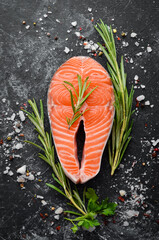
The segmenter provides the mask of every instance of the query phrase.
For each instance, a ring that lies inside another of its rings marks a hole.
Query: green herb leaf
[[[97,87],[97,86],[90,91],[84,98],[84,94],[90,85],[90,81],[86,86],[89,77],[86,78],[83,85],[82,84],[82,80],[80,75],[77,75],[78,80],[79,94],[77,94],[77,90],[76,92],[75,88],[72,83],[65,81],[64,82],[63,86],[64,85],[66,89],[70,92],[71,102],[72,109],[73,111],[73,115],[71,119],[66,116],[67,123],[68,125],[68,129],[70,129],[70,128],[75,121],[85,113],[88,109],[87,108],[84,112],[80,112],[80,110],[86,100],[90,95]],[[67,85],[71,86],[77,98],[76,100],[73,93],[69,88],[65,85],[66,84],[69,84]],[[75,105],[74,103],[75,101]]]
[[[92,188],[88,188],[86,192],[86,197],[87,199],[91,199],[91,200],[96,202],[98,199],[99,198],[95,192],[96,191]]]
[[[91,227],[101,225],[96,218],[97,213],[109,214],[107,215],[113,214],[113,205],[107,205],[107,213],[105,208],[106,206],[106,201],[101,203],[97,202],[98,198],[93,188],[89,188],[86,191],[84,187],[83,196],[83,202],[80,196],[76,187],[72,190],[69,180],[65,175],[60,163],[55,163],[54,154],[54,147],[52,143],[51,133],[45,132],[44,123],[44,115],[42,101],[40,103],[40,115],[35,101],[28,101],[32,108],[34,113],[29,113],[28,116],[31,121],[35,126],[38,133],[38,138],[41,143],[43,147],[37,144],[27,141],[28,143],[32,144],[40,149],[44,154],[39,153],[39,157],[45,161],[52,167],[53,171],[52,176],[54,180],[59,186],[59,187],[49,183],[45,184],[49,187],[55,190],[66,198],[71,202],[67,204],[74,208],[80,212],[70,211],[65,211],[73,215],[77,215],[78,217],[71,219],[65,218],[73,224],[72,230],[74,233],[78,230],[78,226],[82,226],[88,229]],[[86,204],[85,198],[89,199],[88,200],[88,204]],[[77,221],[77,225],[73,223]]]
[[[111,168],[111,175],[113,175],[116,169],[120,163],[123,157],[131,138],[129,136],[131,132],[132,128],[130,121],[131,116],[133,112],[132,109],[132,104],[134,91],[132,87],[130,94],[128,94],[126,83],[126,74],[124,68],[124,61],[122,56],[121,61],[119,65],[117,61],[116,48],[113,33],[111,26],[109,27],[100,20],[100,23],[95,28],[99,34],[102,38],[105,44],[105,48],[102,44],[98,43],[106,58],[108,62],[107,61],[108,70],[114,86],[115,104],[115,115],[110,141],[109,139],[108,145],[109,161]]]
[[[76,233],[78,230],[78,229],[77,225],[73,224],[75,225],[70,229],[74,232],[72,233]]]

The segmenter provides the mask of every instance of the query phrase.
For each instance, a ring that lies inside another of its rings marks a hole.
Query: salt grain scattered
[[[49,16],[46,14],[43,15],[45,19],[46,18]]]
[[[7,169],[3,171],[3,174],[8,174],[8,170]]]
[[[157,141],[153,140],[151,141],[153,146],[155,146],[159,143],[159,139],[155,140]]]
[[[140,52],[135,55],[137,56],[141,56],[142,54],[142,52]]]
[[[53,217],[57,220],[59,220],[60,216],[58,215],[56,215]]]
[[[4,104],[6,102],[6,98],[3,98],[2,101]]]
[[[121,190],[119,191],[120,195],[121,196],[125,196],[126,195],[126,191],[125,190]]]
[[[47,205],[47,202],[45,200],[41,200],[41,202],[43,206]]]
[[[134,45],[139,46],[139,43],[137,42],[134,43],[136,44]]]
[[[55,214],[61,214],[63,212],[63,208],[62,207],[58,207],[60,208],[56,209]]]
[[[88,11],[91,12],[92,12],[92,8],[88,7]]]
[[[17,143],[17,144],[13,146],[13,149],[17,149],[18,150],[24,147],[23,146],[21,143]]]
[[[138,81],[137,80],[139,79],[138,75],[135,75],[134,80]]]
[[[77,21],[75,21],[70,24],[74,27],[78,26],[77,25]]]
[[[26,173],[26,165],[23,165],[23,166],[17,169],[17,173],[23,174],[22,175]]]
[[[56,22],[60,23],[60,20],[58,19],[56,19]]]
[[[129,226],[129,225],[128,221],[124,221],[123,226],[126,226],[124,227],[128,226]]]
[[[133,32],[132,32],[130,36],[132,37],[130,38],[134,38],[137,37],[137,33]]]
[[[145,105],[150,105],[150,101],[149,100],[145,102]]]
[[[33,174],[28,175],[30,176],[26,176],[27,179],[31,181],[33,181],[35,178]]]
[[[14,121],[16,115],[14,114],[16,113],[13,113],[10,118],[11,121]]]
[[[81,33],[80,35],[80,32],[75,32],[75,35],[78,37],[80,37]]]
[[[36,198],[40,199],[44,199],[44,197],[40,195],[37,195]]]
[[[134,217],[138,217],[139,213],[139,211],[131,210],[127,210],[126,213],[127,217],[130,218]]]
[[[141,88],[143,88],[144,90],[145,87],[146,86],[141,84]]]
[[[143,95],[141,95],[137,97],[136,100],[140,102],[141,101],[145,99],[145,96]]]
[[[13,176],[15,174],[10,170],[8,173],[9,176]]]
[[[149,45],[147,48],[147,52],[149,53],[152,52],[152,49]]]
[[[67,55],[70,51],[71,50],[67,47],[65,47],[64,51]]]
[[[19,111],[19,115],[20,119],[22,122],[25,121],[25,116],[23,112],[24,111]]]
[[[30,27],[30,25],[26,25],[28,26],[24,27],[28,30]]]
[[[130,63],[133,63],[134,62],[132,58],[130,59]]]
[[[24,177],[20,176],[18,177],[17,178],[17,182],[22,183],[24,183],[26,181]]]

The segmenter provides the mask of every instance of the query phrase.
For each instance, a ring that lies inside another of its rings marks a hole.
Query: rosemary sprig
[[[102,38],[105,44],[105,47],[98,43],[106,58],[108,62],[107,63],[108,70],[112,80],[114,86],[115,102],[115,116],[112,131],[111,138],[108,143],[109,158],[109,162],[111,167],[111,175],[113,175],[116,169],[120,163],[122,159],[128,145],[131,139],[130,133],[131,133],[133,123],[130,119],[134,111],[132,111],[132,104],[134,91],[132,86],[131,90],[129,95],[126,85],[126,80],[127,76],[124,70],[124,63],[122,55],[120,65],[118,65],[117,59],[116,48],[113,34],[111,26],[109,27],[101,21],[95,28],[99,34]]]
[[[68,125],[68,129],[70,129],[70,128],[75,121],[87,111],[90,109],[86,109],[82,112],[80,112],[80,110],[86,100],[90,95],[97,87],[98,86],[94,87],[84,98],[84,94],[90,85],[91,83],[90,81],[87,86],[87,82],[89,77],[87,77],[82,86],[82,80],[80,75],[77,75],[78,80],[79,92],[78,94],[75,88],[72,83],[68,82],[69,81],[64,81],[64,84],[63,84],[68,91],[69,91],[71,99],[71,104],[73,112],[73,114],[71,118],[66,117]],[[72,90],[71,89],[68,88],[65,84],[71,86],[72,88]],[[72,91],[73,89],[75,96],[74,96]],[[75,101],[75,105],[74,103]]]
[[[92,188],[84,189],[83,194],[83,200],[80,196],[76,187],[72,190],[69,180],[65,175],[60,163],[55,163],[54,154],[54,147],[52,143],[52,138],[51,133],[45,132],[44,125],[44,114],[42,100],[40,100],[40,114],[39,112],[35,100],[27,100],[32,108],[33,114],[25,110],[22,110],[28,114],[28,117],[35,127],[35,129],[38,133],[38,138],[43,146],[43,147],[30,141],[24,141],[31,144],[37,147],[45,153],[43,154],[39,153],[39,157],[48,163],[52,167],[53,171],[52,178],[58,183],[59,187],[56,186],[49,183],[46,184],[61,194],[70,201],[68,204],[75,208],[79,212],[73,211],[66,211],[64,212],[74,215],[79,216],[75,218],[64,218],[69,221],[73,224],[72,231],[75,233],[78,229],[78,227],[82,226],[88,229],[91,227],[99,226],[100,224],[96,218],[97,214],[103,214],[107,216],[114,215],[117,204],[113,203],[109,203],[107,198],[101,202],[101,204],[97,201],[98,197],[95,192]],[[87,198],[87,204],[85,203]]]

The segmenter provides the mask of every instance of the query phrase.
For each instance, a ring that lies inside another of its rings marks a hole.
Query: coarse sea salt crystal
[[[8,174],[8,170],[7,169],[3,171],[3,174]]]
[[[134,80],[138,81],[137,80],[139,79],[138,75],[135,75]]]
[[[136,100],[140,102],[141,101],[145,99],[145,96],[143,95],[141,95],[137,97]]]
[[[14,114],[16,113],[13,113],[10,118],[11,121],[14,121],[16,115]]]
[[[149,45],[147,48],[147,52],[149,53],[152,52],[152,49]]]
[[[47,202],[45,200],[41,200],[41,202],[43,206],[47,205]]]
[[[88,7],[88,11],[91,12],[92,12],[92,8]]]
[[[58,207],[60,208],[56,209],[55,214],[61,214],[63,212],[63,208],[62,207]]]
[[[46,14],[43,15],[45,19],[46,18],[49,16]]]
[[[78,26],[77,25],[77,21],[75,21],[70,24],[74,27]]]
[[[123,226],[126,226],[124,227],[128,226],[129,226],[129,225],[128,221],[124,221],[123,224]]]
[[[136,217],[138,217],[139,213],[139,211],[131,210],[127,210],[126,212],[126,216],[129,218]]]
[[[141,56],[142,54],[142,52],[140,52],[135,55],[137,56]]]
[[[56,22],[60,23],[60,20],[58,19],[56,19]]]
[[[81,33],[80,35],[80,32],[75,32],[75,35],[78,37],[80,37]]]
[[[159,143],[159,139],[155,140],[157,141],[153,140],[151,141],[153,146],[155,146]]]
[[[10,170],[8,173],[9,176],[13,176],[14,175],[13,171]]]
[[[40,195],[37,195],[36,198],[40,199],[44,199],[44,197]]]
[[[17,149],[18,150],[24,147],[23,146],[21,143],[17,143],[17,144],[13,146],[13,149]]]
[[[26,176],[26,180],[27,179],[31,181],[33,181],[35,178],[33,174],[28,175],[30,176]]]
[[[20,176],[18,177],[17,178],[17,182],[24,183],[26,181],[24,177]]]
[[[84,49],[90,49],[91,47],[91,46],[88,42],[88,44],[84,46]]]
[[[130,36],[132,37],[130,38],[134,38],[137,37],[137,33],[133,32],[132,32]]]
[[[30,27],[30,25],[26,25],[28,26],[24,27],[28,30]]]
[[[121,190],[119,191],[120,195],[121,196],[125,196],[126,195],[126,191],[125,190]]]
[[[17,169],[17,173],[23,174],[22,175],[26,173],[26,165],[23,165],[23,166]]]
[[[139,46],[139,43],[137,42],[134,43],[136,44],[134,45]]]
[[[58,215],[56,215],[53,217],[57,220],[59,220],[60,216]]]
[[[133,63],[134,62],[132,58],[130,59],[130,63]]]
[[[6,102],[6,98],[3,98],[2,101],[4,104]]]
[[[25,121],[25,116],[23,112],[24,111],[19,111],[19,115],[20,119],[22,122]]]
[[[64,51],[67,55],[70,51],[71,50],[67,47],[65,47]]]
[[[150,105],[150,101],[149,100],[145,102],[145,105]]]
[[[141,84],[141,88],[143,88],[144,90],[145,87],[146,86]]]

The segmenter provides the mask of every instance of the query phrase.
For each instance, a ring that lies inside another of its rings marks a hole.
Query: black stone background
[[[105,23],[114,25],[118,31],[118,36],[122,31],[129,32],[125,40],[130,44],[125,49],[120,41],[117,42],[118,55],[125,54],[134,60],[133,64],[125,63],[128,76],[128,90],[134,82],[134,75],[138,75],[141,83],[145,85],[146,89],[135,89],[133,107],[135,107],[135,98],[142,93],[155,107],[140,107],[138,113],[134,114],[134,125],[132,133],[132,140],[123,159],[124,169],[119,168],[111,178],[106,150],[103,156],[101,170],[97,177],[85,184],[88,187],[94,187],[102,198],[107,196],[113,201],[117,201],[119,194],[119,190],[124,189],[130,194],[130,184],[135,185],[136,178],[148,188],[143,194],[148,207],[145,211],[140,207],[136,208],[140,211],[139,217],[128,220],[129,226],[124,228],[122,217],[116,216],[114,224],[111,217],[108,221],[109,223],[105,226],[101,217],[101,226],[91,233],[81,230],[75,235],[69,230],[71,226],[61,215],[59,221],[54,219],[54,213],[50,210],[51,206],[67,208],[65,199],[57,193],[47,187],[44,183],[52,181],[50,167],[38,158],[38,150],[24,143],[23,149],[16,151],[22,158],[15,158],[11,163],[11,170],[15,173],[12,177],[2,174],[6,166],[5,162],[6,156],[2,145],[1,149],[0,198],[0,240],[20,240],[25,239],[29,240],[68,239],[109,239],[114,240],[159,239],[159,225],[155,222],[159,218],[158,214],[159,206],[158,181],[159,157],[153,159],[149,153],[150,145],[140,141],[159,138],[158,113],[158,97],[159,83],[158,79],[159,41],[159,2],[150,0],[110,0],[85,1],[69,0],[46,0],[40,1],[36,0],[0,0],[0,99],[7,98],[7,103],[0,102],[1,115],[0,136],[6,143],[6,136],[13,130],[12,122],[6,120],[5,111],[10,117],[13,112],[17,113],[20,107],[30,98],[35,98],[37,102],[42,99],[44,103],[46,122],[46,128],[49,129],[46,104],[48,87],[52,76],[59,66],[72,56],[81,55],[90,55],[79,44],[80,42],[73,32],[82,27],[82,33],[88,40],[101,41],[93,26],[101,17]],[[28,181],[25,185],[25,190],[22,190],[16,180],[16,169],[26,163],[29,170],[36,172],[41,171],[42,182],[35,181]],[[36,142],[36,135],[33,131],[33,127],[27,119],[23,129],[25,138]],[[42,195],[48,204],[43,207],[39,199],[34,199],[34,194]],[[77,27],[68,34],[66,30],[71,29],[71,21],[78,21]],[[105,57],[95,57],[97,61],[106,66]],[[48,213],[49,217],[44,222],[40,217],[40,213]],[[130,38],[130,32],[135,31],[138,35],[136,40]],[[126,174],[126,169],[130,169],[134,160],[136,156],[136,163],[131,172]],[[142,214],[147,210],[151,210],[150,218],[146,218]],[[23,19],[31,26],[28,31],[22,23]],[[64,51],[65,46],[74,50],[67,55]],[[149,43],[152,48],[152,52],[148,54],[145,50]],[[42,17],[49,10],[53,12],[46,18]],[[124,204],[118,201],[122,211],[124,211]],[[139,58],[135,54],[141,51],[144,53]],[[140,41],[140,47],[135,46],[135,41]],[[61,231],[56,230],[57,225],[61,225]],[[92,13],[88,13],[88,7],[92,7]],[[54,220],[55,225],[51,226],[50,221]],[[47,31],[51,34],[50,38],[46,36]],[[94,20],[93,24],[90,20],[93,14]],[[37,22],[37,27],[33,26],[33,21]],[[54,40],[54,36],[58,36],[58,41]],[[81,191],[83,186],[77,186]],[[42,23],[37,19],[43,18]],[[58,18],[61,23],[55,22]],[[146,47],[141,50],[141,46]],[[141,165],[145,161],[145,166]],[[17,100],[20,104],[16,105]],[[68,37],[68,41],[64,40]]]

